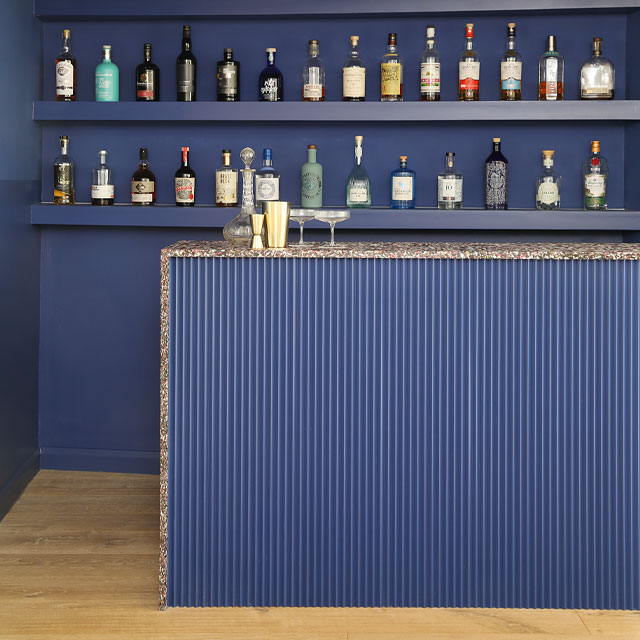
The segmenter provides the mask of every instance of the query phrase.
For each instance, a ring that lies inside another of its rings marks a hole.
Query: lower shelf
[[[373,208],[364,210],[352,210],[350,219],[338,224],[338,229],[459,230],[582,230],[633,231],[640,230],[640,211],[612,210],[604,212],[586,212],[582,210],[562,210],[550,212],[527,209],[516,209],[505,211],[489,211],[482,209],[464,209],[456,211],[444,211],[431,208],[415,209],[406,211],[383,208]],[[58,206],[48,203],[31,205],[31,222],[35,225],[150,227],[221,228],[237,213],[237,209],[224,209],[204,205],[187,208],[165,205],[157,205],[153,207],[139,207],[128,205],[116,205],[108,207],[98,207],[87,204],[79,204],[71,206]],[[326,224],[315,220],[306,223],[305,228],[327,228]],[[297,227],[297,223],[292,222],[291,227]]]

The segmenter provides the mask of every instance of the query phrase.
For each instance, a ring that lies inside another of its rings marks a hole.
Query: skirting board
[[[46,469],[95,471],[129,473],[159,474],[159,452],[94,449],[61,448],[56,447],[41,447],[40,467]]]
[[[16,471],[6,484],[0,490],[0,521],[2,520],[40,469],[40,452],[37,448],[23,463]]]

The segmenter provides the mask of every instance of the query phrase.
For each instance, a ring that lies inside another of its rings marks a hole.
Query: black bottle
[[[159,68],[151,62],[152,50],[152,45],[149,43],[144,43],[144,61],[136,67],[136,101],[159,101]]]
[[[260,74],[259,81],[259,88],[258,92],[260,101],[283,101],[283,78],[282,74],[275,65],[275,58],[276,48],[266,48],[267,58],[267,65]]]
[[[224,59],[217,62],[217,101],[240,101],[239,82],[239,63],[233,60],[233,49],[229,48],[224,48]]]
[[[177,206],[195,206],[195,193],[196,175],[189,165],[188,155],[189,153],[189,147],[182,147],[182,164],[175,174],[175,198]]]
[[[493,138],[493,151],[486,160],[485,167],[485,208],[505,210],[508,208],[508,162],[501,150],[501,142],[500,138]]]
[[[177,59],[177,101],[196,101],[196,88],[197,60],[191,50],[191,34],[189,25],[183,25],[182,51]]]

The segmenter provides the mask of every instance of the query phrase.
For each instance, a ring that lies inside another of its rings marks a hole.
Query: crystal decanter
[[[253,182],[255,170],[250,168],[250,166],[255,156],[254,150],[246,146],[241,152],[240,156],[246,167],[241,170],[243,181],[243,186],[242,205],[239,214],[230,221],[223,229],[223,235],[226,240],[238,246],[250,246],[253,235],[251,216],[255,211]]]

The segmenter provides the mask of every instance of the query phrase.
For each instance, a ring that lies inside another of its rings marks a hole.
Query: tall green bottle
[[[323,166],[316,161],[316,157],[317,149],[316,145],[308,145],[308,155],[307,162],[302,165],[301,174],[301,208],[322,208]]]
[[[103,45],[103,59],[101,63],[97,65],[95,72],[95,100],[108,102],[115,101],[119,101],[119,69],[111,60],[111,45]]]

